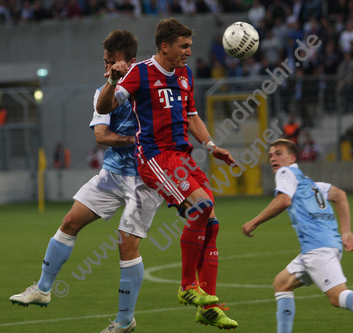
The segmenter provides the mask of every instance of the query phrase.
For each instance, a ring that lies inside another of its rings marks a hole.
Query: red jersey
[[[172,72],[168,72],[161,67],[153,57],[152,58],[136,64],[132,66],[125,77],[120,80],[116,90],[116,98],[120,101],[129,96],[132,106],[137,118],[136,143],[136,148],[135,152],[136,160],[138,166],[155,156],[168,149],[177,150],[181,150],[191,145],[187,134],[189,122],[187,117],[190,115],[196,115],[197,111],[194,104],[193,87],[194,83],[191,69],[187,66],[181,68],[177,68]]]

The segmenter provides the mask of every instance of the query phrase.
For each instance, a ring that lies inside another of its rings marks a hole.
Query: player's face
[[[167,59],[169,63],[169,65],[172,70],[175,68],[181,68],[185,66],[187,58],[192,55],[191,48],[192,42],[192,38],[190,37],[178,37],[178,38],[173,44],[169,45],[167,43],[165,50]]]
[[[272,167],[274,174],[280,168],[284,166],[288,166],[288,167],[295,162],[295,156],[289,153],[289,152],[286,146],[282,145],[276,145],[278,146],[274,146],[270,147],[269,154],[269,160]]]
[[[104,50],[104,56],[103,60],[104,60],[105,71],[108,72],[113,65],[117,62],[122,61],[126,62],[122,53],[118,52],[112,53],[106,51],[108,50]],[[128,67],[130,67],[131,63],[131,61],[127,63]]]

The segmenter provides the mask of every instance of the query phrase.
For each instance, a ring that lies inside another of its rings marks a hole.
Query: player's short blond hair
[[[155,42],[158,52],[161,48],[162,43],[166,43],[170,45],[174,43],[179,37],[190,37],[193,35],[193,31],[172,17],[167,19],[161,20],[158,24],[156,28],[155,35]]]
[[[290,140],[282,138],[276,140],[270,144],[270,147],[275,147],[281,145],[285,146],[290,154],[295,156],[296,158],[298,155],[298,148],[295,143]]]

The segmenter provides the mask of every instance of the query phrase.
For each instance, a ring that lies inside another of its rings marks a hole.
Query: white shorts
[[[303,255],[299,254],[287,267],[290,274],[294,273],[297,279],[298,279],[307,286],[308,286],[314,283],[320,288],[323,293],[338,285],[346,282],[347,280],[343,273],[341,265],[342,252],[335,248],[329,248],[319,248],[311,251]]]
[[[109,171],[102,169],[99,174],[90,179],[85,185],[83,185],[73,198],[83,204],[102,218],[107,221],[113,216],[118,208],[125,205],[119,224],[119,230],[124,231],[136,236],[143,238],[147,238],[147,233],[152,223],[153,218],[164,199],[154,190],[145,185],[139,176],[126,176],[114,174]]]

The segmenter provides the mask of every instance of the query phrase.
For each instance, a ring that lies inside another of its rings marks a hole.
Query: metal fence
[[[0,127],[0,170],[33,169],[37,167],[37,152],[40,145],[44,146],[47,156],[51,156],[53,148],[58,141],[62,143],[72,151],[71,167],[81,167],[86,165],[85,158],[88,143],[93,144],[94,140],[93,133],[87,130],[93,111],[92,104],[94,91],[97,87],[90,85],[80,86],[47,86],[42,88],[43,96],[42,100],[38,101],[34,98],[35,88],[31,87],[13,88],[0,88],[0,108],[7,109],[7,122]],[[279,119],[281,126],[285,123],[289,114],[295,114],[306,131],[311,131],[316,140],[320,145],[325,159],[341,158],[341,145],[340,138],[353,124],[353,111],[351,107],[353,96],[350,81],[336,83],[336,76],[299,77],[282,78],[282,84],[278,86],[275,92],[268,95],[268,119],[275,118]],[[251,93],[257,89],[262,89],[264,81],[270,79],[269,75],[264,77],[228,78],[217,80],[210,79],[196,80],[194,93],[196,106],[201,117],[207,122],[206,114],[205,95],[210,94],[216,94],[220,92]],[[48,166],[53,167],[49,160]]]

